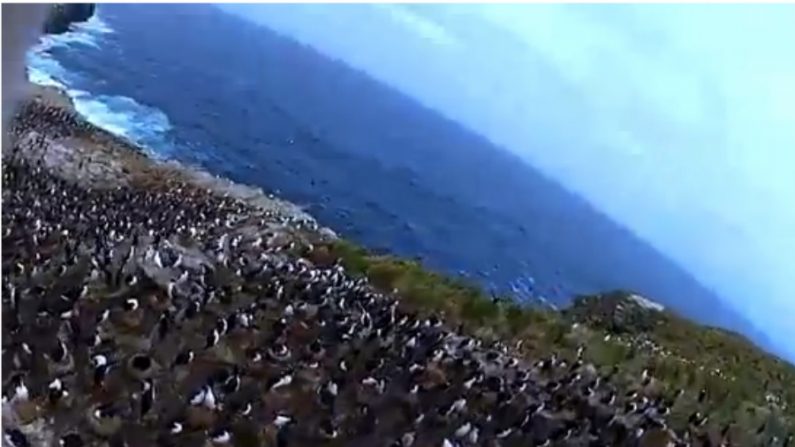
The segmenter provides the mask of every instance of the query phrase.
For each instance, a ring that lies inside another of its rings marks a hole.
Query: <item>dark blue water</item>
[[[320,222],[369,247],[421,259],[427,266],[441,271],[468,276],[492,289],[516,293],[518,297],[543,296],[555,304],[566,304],[572,295],[618,288],[632,289],[700,320],[748,332],[754,330],[720,304],[719,299],[671,261],[553,181],[481,137],[340,62],[328,58],[289,39],[208,6],[184,5],[101,5],[98,15],[114,32],[93,34],[89,43],[77,39],[53,46],[37,60],[41,68],[71,89],[83,111],[122,134],[146,144],[155,155],[197,165],[240,182],[255,184],[309,208]],[[41,61],[59,62],[55,69]]]

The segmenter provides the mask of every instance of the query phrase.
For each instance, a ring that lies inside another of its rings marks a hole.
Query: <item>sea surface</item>
[[[68,91],[80,113],[99,126],[144,146],[151,156],[191,164],[239,182],[258,185],[308,209],[323,224],[368,247],[419,259],[431,269],[466,277],[495,292],[509,294],[519,300],[538,300],[557,306],[568,304],[574,295],[620,288],[633,290],[697,319],[748,333],[755,330],[720,304],[720,299],[667,258],[549,178],[483,138],[358,71],[283,36],[207,5],[103,5],[96,17],[61,36],[46,36],[28,56],[29,78],[35,83],[61,86]]]

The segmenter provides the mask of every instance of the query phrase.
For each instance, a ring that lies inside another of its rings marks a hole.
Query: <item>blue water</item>
[[[435,270],[466,276],[495,291],[511,293],[519,299],[542,298],[555,305],[567,304],[572,295],[616,288],[633,289],[694,318],[750,333],[754,328],[721,306],[719,299],[671,261],[553,181],[477,135],[353,69],[289,39],[205,5],[101,5],[97,17],[64,36],[47,37],[30,56],[31,78],[36,82],[62,85],[72,94],[79,110],[95,123],[145,146],[152,156],[194,164],[237,181],[258,185],[304,206],[324,224],[369,247],[419,259]]]

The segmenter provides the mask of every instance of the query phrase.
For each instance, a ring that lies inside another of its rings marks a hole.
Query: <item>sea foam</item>
[[[167,115],[157,108],[141,104],[129,97],[112,95],[97,95],[75,87],[81,82],[80,74],[65,69],[52,54],[52,50],[58,48],[79,49],[80,45],[99,48],[103,37],[115,31],[96,14],[86,22],[72,24],[67,32],[55,35],[43,35],[37,44],[27,53],[28,80],[37,85],[57,87],[65,91],[73,102],[77,111],[91,123],[113,134],[124,138],[143,146],[155,157],[167,146],[165,142],[166,135],[172,128]]]

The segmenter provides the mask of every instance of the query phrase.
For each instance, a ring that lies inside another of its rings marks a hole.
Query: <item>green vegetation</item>
[[[683,428],[693,410],[711,414],[710,427],[717,432],[731,422],[732,439],[745,445],[758,443],[775,435],[782,440],[795,429],[795,368],[757,348],[741,336],[724,330],[697,325],[666,310],[658,311],[646,308],[629,299],[629,293],[620,291],[598,296],[578,297],[572,307],[560,312],[545,308],[524,306],[490,296],[472,284],[423,269],[420,263],[390,256],[373,254],[347,241],[339,240],[323,245],[312,253],[322,253],[326,262],[340,259],[348,271],[356,275],[366,275],[375,286],[386,292],[396,291],[403,307],[421,313],[437,313],[469,333],[488,339],[502,339],[514,346],[521,340],[519,354],[531,358],[555,352],[564,357],[574,358],[578,346],[585,347],[584,358],[604,373],[614,372],[613,380],[629,389],[641,389],[639,378],[643,369],[648,369],[655,380],[641,391],[673,398],[678,390],[684,390],[672,412],[671,420],[674,427]],[[700,404],[697,397],[702,389],[706,391],[706,399]],[[762,434],[755,434],[764,423]]]
[[[371,282],[385,292],[396,290],[403,307],[423,314],[432,313],[443,315],[448,322],[484,339],[502,339],[515,348],[518,354],[534,359],[554,352],[569,359],[574,358],[579,347],[584,347],[584,359],[628,389],[640,389],[638,378],[646,368],[655,379],[642,391],[671,398],[680,390],[685,391],[679,398],[670,418],[673,427],[679,429],[686,425],[688,416],[695,410],[711,413],[710,427],[718,433],[730,421],[733,445],[758,445],[775,435],[782,442],[787,432],[795,434],[795,367],[761,351],[741,336],[727,331],[698,325],[667,311],[657,312],[632,303],[628,293],[620,291],[596,296],[578,297],[572,307],[560,312],[545,308],[524,306],[490,296],[473,284],[429,271],[417,262],[384,255],[375,255],[347,241],[318,242],[314,234],[296,231],[298,239],[315,242],[309,257],[317,263],[333,263],[339,258],[351,274],[367,276]],[[93,129],[88,137],[93,160],[121,160],[130,173],[129,182],[156,189],[179,179],[178,171],[151,162],[133,147],[98,129]],[[67,97],[56,90],[39,87],[38,99],[73,110]],[[706,390],[706,400],[699,404],[698,398],[700,390]]]
[[[376,287],[386,292],[398,291],[402,306],[422,314],[435,313],[445,316],[448,321],[461,325],[464,329],[490,339],[497,337],[523,339],[536,342],[529,344],[538,348],[561,342],[567,326],[556,311],[523,307],[510,301],[489,296],[476,286],[461,279],[451,278],[425,269],[416,261],[406,260],[384,255],[375,255],[346,241],[339,240],[326,245],[327,259],[341,259],[347,270],[354,275],[366,275]]]

